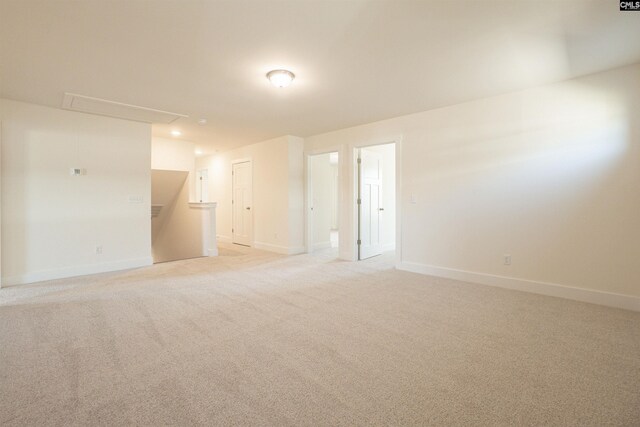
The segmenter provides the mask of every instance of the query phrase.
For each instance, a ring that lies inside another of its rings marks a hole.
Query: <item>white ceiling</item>
[[[305,136],[433,108],[607,69],[640,61],[640,13],[618,12],[618,1],[595,0],[411,1],[306,1],[250,1],[130,0],[126,1],[0,0],[0,96],[60,108],[64,91],[189,115],[171,125],[154,125],[153,133],[165,137],[173,127],[183,131],[182,138],[195,142],[208,153],[287,134]],[[298,75],[293,85],[285,89],[271,88],[264,75],[273,68],[288,68]],[[195,124],[200,117],[208,120],[206,127]]]

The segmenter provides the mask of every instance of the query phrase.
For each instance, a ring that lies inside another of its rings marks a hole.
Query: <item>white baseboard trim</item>
[[[562,285],[488,274],[434,266],[406,261],[402,261],[396,264],[396,269],[417,273],[491,286],[557,297],[584,302],[636,311],[640,311],[640,297],[581,288]]]
[[[323,242],[315,243],[313,245],[313,250],[317,250],[326,249],[331,247],[331,241],[325,241],[327,242]]]
[[[287,255],[293,255],[303,253],[307,250],[304,246],[296,247],[289,247],[277,245],[261,242],[254,242],[253,247],[257,249],[263,250],[280,254]]]
[[[259,242],[255,241],[253,245],[254,248],[271,252],[273,252],[285,255],[289,255],[289,248],[285,246],[276,245],[267,243]]]
[[[217,241],[223,243],[232,243],[232,238],[229,236],[217,235]]]
[[[72,277],[137,268],[152,265],[153,261],[152,257],[145,257],[135,259],[78,266],[68,267],[57,269],[32,272],[14,276],[3,278],[3,286],[8,286],[26,284],[45,281]]]
[[[294,255],[306,253],[306,247],[302,246],[297,246],[299,247],[290,247],[289,250],[288,254],[290,255]]]

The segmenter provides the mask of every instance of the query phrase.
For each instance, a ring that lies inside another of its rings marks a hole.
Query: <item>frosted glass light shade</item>
[[[272,70],[266,75],[269,80],[271,84],[277,87],[286,87],[290,85],[295,77],[293,73],[287,70]]]

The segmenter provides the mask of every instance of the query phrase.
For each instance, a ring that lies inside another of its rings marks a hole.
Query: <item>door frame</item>
[[[234,210],[233,196],[234,186],[234,175],[233,173],[234,165],[248,162],[250,166],[251,172],[251,230],[249,238],[249,247],[254,247],[254,218],[255,214],[254,193],[253,162],[251,157],[246,158],[241,158],[235,159],[231,161],[231,189],[230,193],[232,202],[231,205],[231,243],[234,244]]]
[[[309,174],[309,155],[321,154],[335,152],[339,153],[338,173],[339,189],[338,195],[339,205],[338,219],[340,226],[339,253],[339,259],[350,261],[357,261],[357,170],[357,158],[355,150],[362,147],[390,144],[395,143],[396,179],[396,236],[395,263],[398,267],[402,260],[402,202],[403,198],[402,187],[402,150],[403,134],[392,134],[387,137],[361,140],[343,138],[335,145],[318,148],[306,148],[304,153],[305,199],[305,246],[309,253],[309,223],[310,219],[308,213],[309,205],[308,201],[310,179]]]
[[[395,187],[396,191],[395,204],[395,262],[397,267],[401,263],[402,259],[402,202],[403,198],[402,191],[402,175],[401,171],[402,159],[402,136],[398,136],[380,141],[371,141],[353,144],[350,153],[352,157],[351,165],[352,173],[352,180],[350,204],[353,209],[351,216],[353,226],[351,231],[352,237],[352,244],[350,249],[352,255],[351,260],[355,261],[359,261],[359,250],[357,242],[359,234],[359,209],[357,203],[359,189],[358,164],[358,151],[362,148],[393,144],[395,148]]]
[[[313,253],[313,219],[310,210],[312,205],[313,189],[311,162],[313,156],[338,152],[338,163],[337,168],[338,172],[337,217],[340,230],[342,227],[342,223],[340,220],[342,207],[343,193],[342,184],[343,174],[342,170],[344,163],[343,154],[344,146],[333,146],[316,150],[305,151],[304,156],[304,173],[306,185],[305,186],[304,208],[305,234],[304,232],[305,244],[305,253]]]

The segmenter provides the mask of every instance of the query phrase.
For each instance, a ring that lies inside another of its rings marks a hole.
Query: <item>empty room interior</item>
[[[608,0],[233,0],[0,0],[0,425],[219,425],[640,426],[640,2]]]

